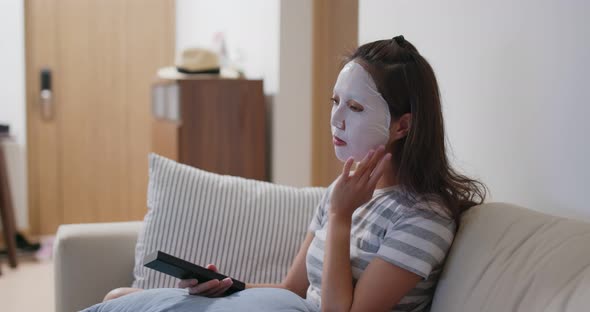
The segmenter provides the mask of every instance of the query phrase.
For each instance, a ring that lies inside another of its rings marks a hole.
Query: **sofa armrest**
[[[99,223],[60,225],[55,239],[54,250],[55,296],[56,312],[69,311],[77,311],[102,301],[107,292],[114,288],[121,287],[129,287],[133,280],[133,274],[135,246],[142,222],[137,221],[133,222]]]

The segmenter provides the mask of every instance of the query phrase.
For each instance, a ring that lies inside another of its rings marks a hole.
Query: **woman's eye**
[[[331,99],[332,105],[337,106],[338,105],[338,101],[337,103],[336,99],[333,98]]]
[[[361,112],[365,109],[360,108],[356,106],[350,106],[350,109],[355,112]]]

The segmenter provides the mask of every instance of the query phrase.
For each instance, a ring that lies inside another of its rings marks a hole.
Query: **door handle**
[[[41,119],[48,121],[53,118],[53,104],[52,83],[51,70],[47,68],[43,68],[40,72],[40,95],[39,99],[40,101]]]

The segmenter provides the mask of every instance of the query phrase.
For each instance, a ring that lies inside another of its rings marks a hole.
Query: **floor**
[[[4,312],[29,311],[41,312],[45,311],[52,312],[54,311],[53,263],[49,260],[44,260],[40,261],[32,257],[18,257],[18,267],[15,269],[9,268],[6,257],[0,258],[1,275],[0,276],[0,311]]]

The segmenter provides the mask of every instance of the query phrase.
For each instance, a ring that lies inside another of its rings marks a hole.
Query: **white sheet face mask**
[[[356,162],[361,161],[371,149],[375,149],[380,145],[387,145],[389,138],[389,130],[391,118],[387,103],[380,94],[370,74],[358,63],[351,61],[344,66],[339,75],[334,88],[334,94],[339,103],[333,105],[331,116],[332,134],[346,143],[344,146],[334,145],[336,154],[339,160],[345,161],[352,156]],[[351,99],[363,106],[364,110],[359,112],[353,110],[348,104]]]

